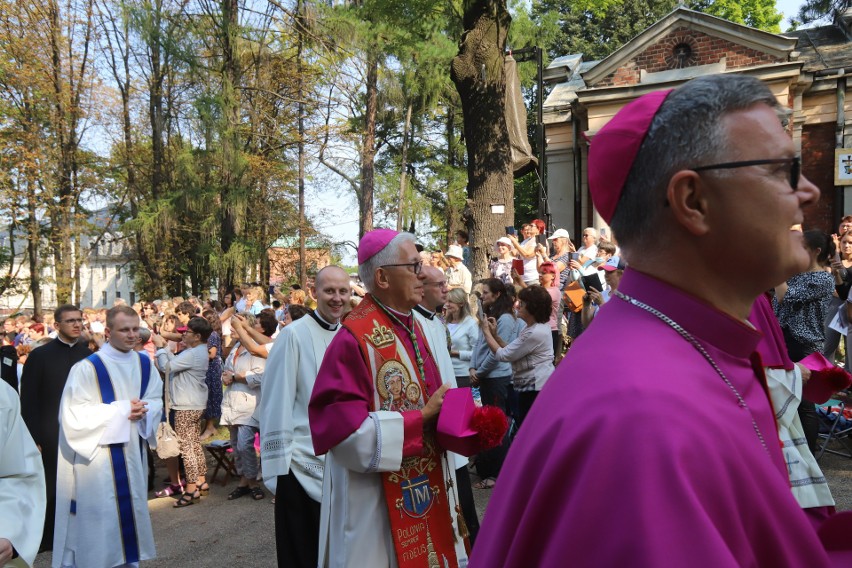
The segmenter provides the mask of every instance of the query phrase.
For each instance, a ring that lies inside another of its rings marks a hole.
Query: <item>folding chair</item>
[[[817,442],[818,450],[815,456],[818,462],[822,455],[826,452],[852,459],[852,420],[845,417],[843,412],[847,402],[832,399],[827,402],[825,406],[817,406],[817,415],[820,421],[820,429]],[[827,447],[833,441],[837,441],[846,452]],[[834,408],[839,409],[834,412]]]
[[[210,476],[209,483],[214,483],[218,473],[222,468],[224,472],[224,478],[220,485],[225,486],[231,477],[238,477],[234,462],[230,441],[224,440],[216,440],[204,446],[204,447],[213,457],[216,463],[212,475]]]

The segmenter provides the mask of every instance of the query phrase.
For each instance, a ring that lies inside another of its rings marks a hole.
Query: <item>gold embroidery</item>
[[[374,320],[374,327],[371,335],[365,335],[365,338],[373,344],[377,348],[382,348],[390,345],[395,342],[395,336],[392,330]]]

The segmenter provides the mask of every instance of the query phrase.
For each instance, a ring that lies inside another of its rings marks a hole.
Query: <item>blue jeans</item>
[[[258,427],[247,425],[237,425],[233,426],[229,426],[231,446],[233,449],[234,460],[237,471],[241,476],[250,480],[256,480],[258,475],[259,467],[259,459],[256,451],[254,445],[255,436],[258,431]]]

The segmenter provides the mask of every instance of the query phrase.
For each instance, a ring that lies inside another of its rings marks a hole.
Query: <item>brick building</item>
[[[270,270],[270,284],[277,286],[298,282],[300,270],[299,251],[299,242],[297,237],[282,237],[275,241],[267,252]],[[306,244],[306,261],[308,275],[313,276],[318,271],[331,263],[331,249],[328,244],[319,240],[308,238]]]
[[[624,105],[647,92],[674,87],[702,74],[743,73],[762,79],[783,105],[792,109],[791,134],[802,155],[804,174],[822,190],[820,202],[806,212],[805,227],[832,232],[841,216],[852,212],[852,186],[835,186],[835,148],[852,148],[852,101],[847,101],[846,70],[852,72],[852,10],[838,15],[830,25],[783,34],[773,34],[679,7],[601,61],[584,61],[582,53],[556,58],[545,72],[545,81],[553,87],[544,105],[549,205],[553,226],[565,228],[576,236],[585,226],[604,227],[588,196],[586,164],[588,141]]]

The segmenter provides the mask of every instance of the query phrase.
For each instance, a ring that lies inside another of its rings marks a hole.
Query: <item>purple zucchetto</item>
[[[364,234],[359,243],[357,258],[359,264],[363,264],[387,246],[391,241],[395,237],[399,234],[397,231],[389,229],[375,229]]]
[[[640,148],[646,136],[654,117],[672,89],[646,94],[626,105],[593,137],[589,150],[588,161],[588,181],[590,194],[595,208],[606,222],[610,223],[619,201],[627,178]]]

